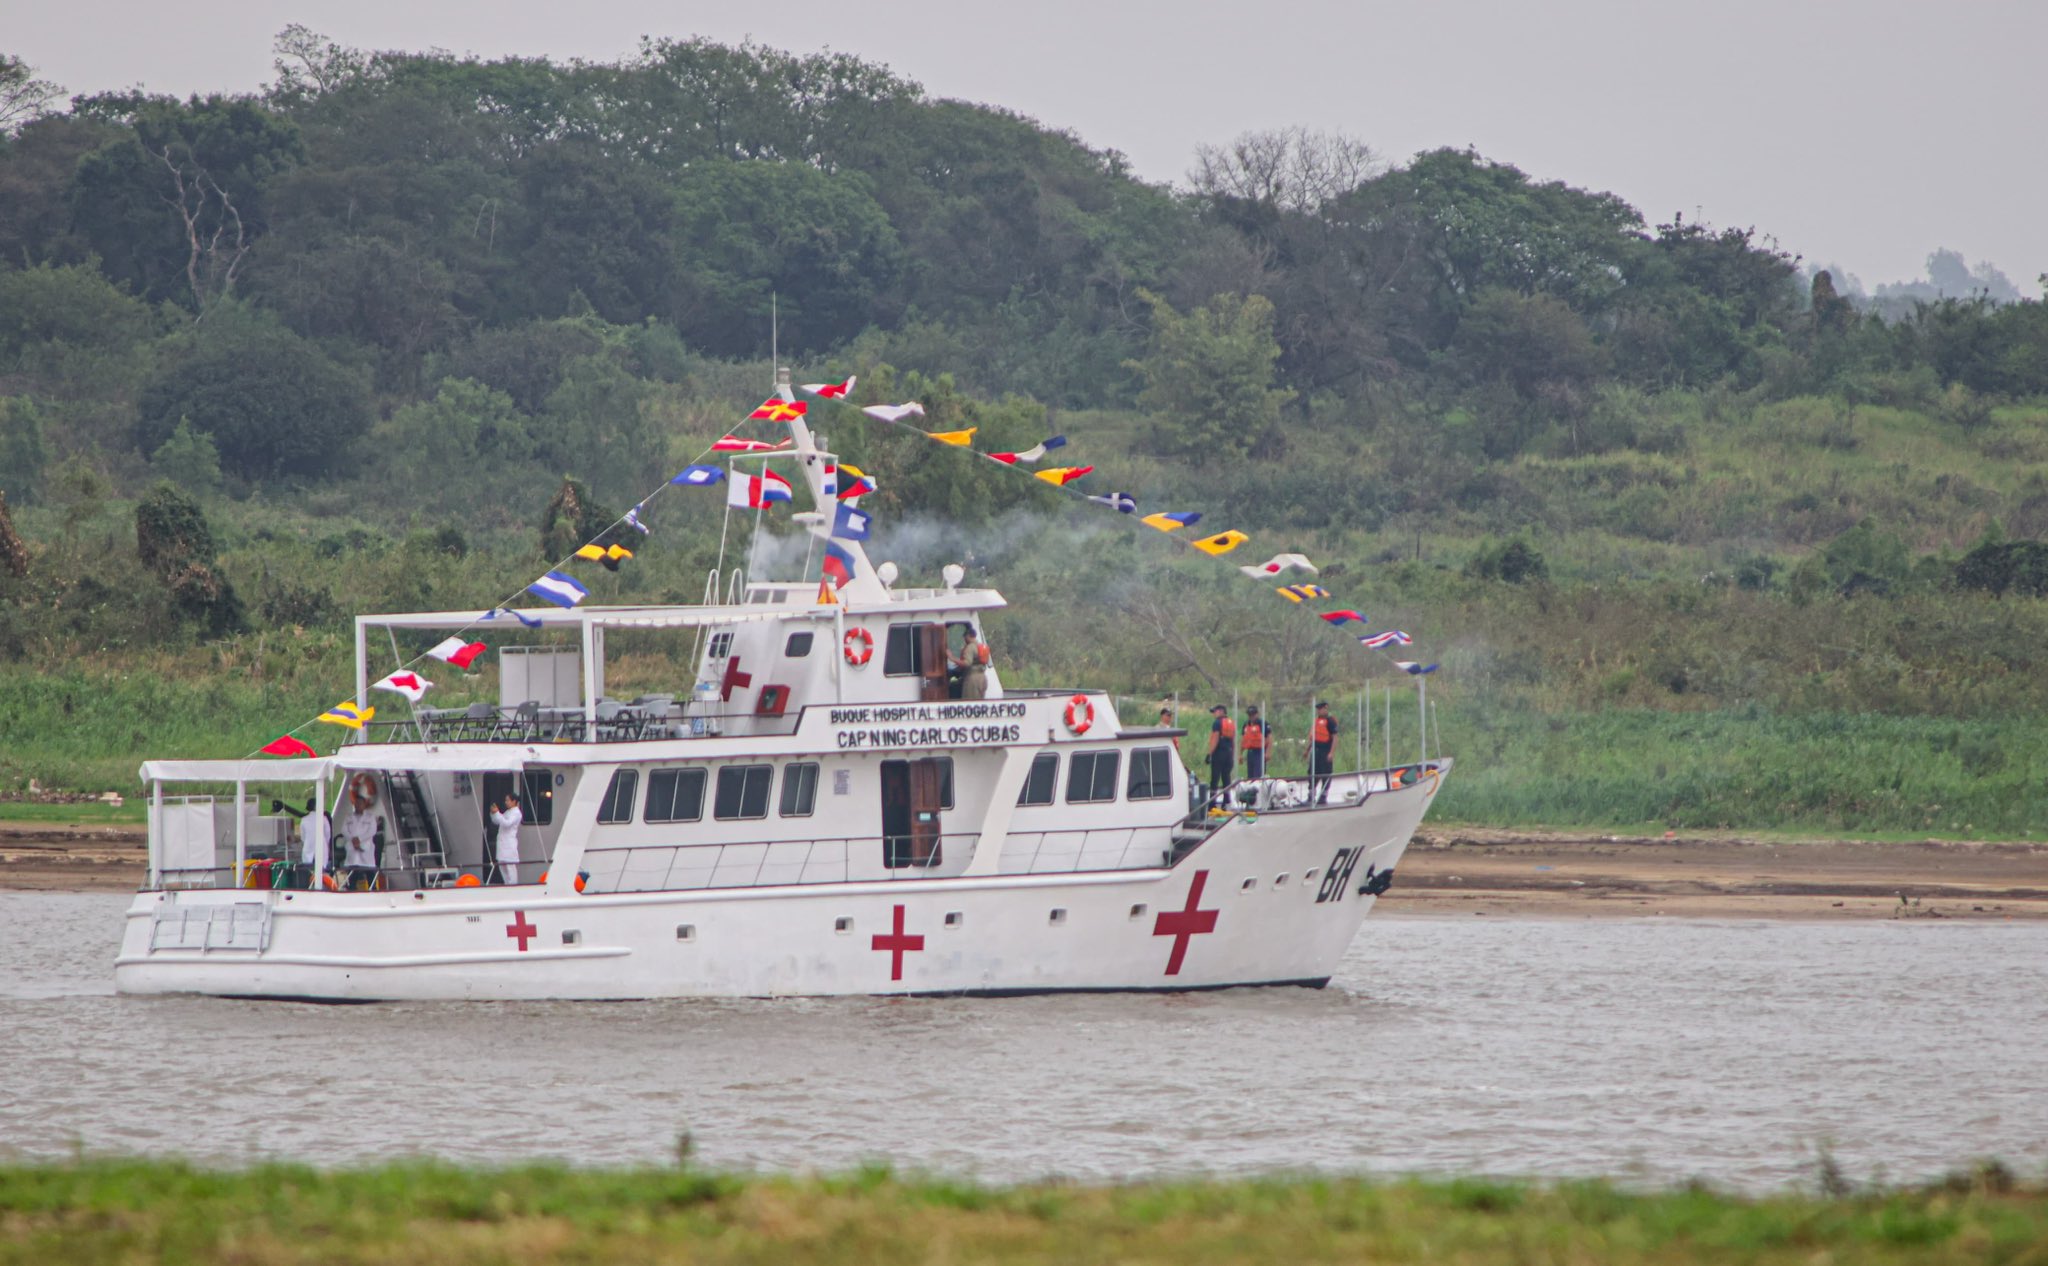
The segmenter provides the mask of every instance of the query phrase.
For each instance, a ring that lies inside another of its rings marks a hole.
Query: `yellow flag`
[[[1063,486],[1092,472],[1095,467],[1089,466],[1081,467],[1059,467],[1033,472],[1035,478],[1057,486]]]
[[[344,700],[320,715],[317,719],[322,722],[338,725],[357,730],[373,719],[376,709],[372,707],[360,707],[350,700]]]
[[[604,556],[614,562],[634,558],[634,553],[622,545],[614,544],[606,550]]]
[[[935,433],[928,433],[932,439],[955,446],[968,446],[979,427],[971,427],[964,430]]]
[[[1201,517],[1200,513],[1187,513],[1162,512],[1142,517],[1141,522],[1164,532],[1171,532],[1190,525]]]
[[[1247,535],[1235,530],[1229,530],[1209,537],[1191,542],[1193,547],[1213,556],[1222,555],[1236,548],[1249,539]]]
[[[604,548],[593,543],[582,546],[575,552],[575,557],[596,561],[602,559],[607,555]]]
[[[835,605],[838,601],[834,587],[829,579],[821,580],[815,605]]]

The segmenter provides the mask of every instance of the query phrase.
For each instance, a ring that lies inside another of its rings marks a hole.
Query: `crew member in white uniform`
[[[519,831],[523,817],[516,794],[508,793],[504,798],[502,812],[493,810],[489,817],[497,830],[495,853],[500,882],[507,884],[519,883],[518,868],[520,854]]]

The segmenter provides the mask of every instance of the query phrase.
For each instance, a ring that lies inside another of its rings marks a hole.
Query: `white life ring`
[[[1069,731],[1077,736],[1084,734],[1091,728],[1094,720],[1094,711],[1092,703],[1085,695],[1075,694],[1069,700],[1064,711],[1064,722]]]
[[[872,636],[865,628],[855,627],[847,630],[843,638],[843,653],[848,664],[855,667],[865,666],[872,659],[874,640]]]
[[[373,777],[366,773],[359,773],[350,779],[348,787],[351,799],[365,809],[375,805],[378,797],[377,783]]]

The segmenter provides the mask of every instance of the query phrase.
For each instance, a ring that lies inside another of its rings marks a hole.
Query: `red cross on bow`
[[[923,951],[925,937],[921,934],[905,935],[906,920],[905,906],[899,904],[894,906],[893,919],[893,930],[891,934],[877,934],[872,937],[872,950],[892,953],[892,981],[901,981],[903,969],[903,956],[906,951]]]
[[[740,671],[740,657],[736,655],[730,658],[723,677],[721,695],[722,700],[729,701],[733,690],[747,688],[751,683],[751,674]]]
[[[515,911],[515,922],[506,926],[506,936],[518,939],[518,950],[525,953],[528,949],[528,941],[538,936],[538,927],[526,922],[523,911]]]
[[[1175,939],[1165,972],[1169,977],[1180,973],[1191,936],[1214,932],[1219,913],[1219,909],[1203,910],[1198,909],[1209,871],[1199,870],[1194,873],[1185,907],[1179,911],[1159,913],[1156,917],[1153,936],[1172,935]]]

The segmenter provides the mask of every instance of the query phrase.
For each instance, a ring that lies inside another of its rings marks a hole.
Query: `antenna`
[[[771,290],[771,368],[779,370],[779,308],[777,294]]]

